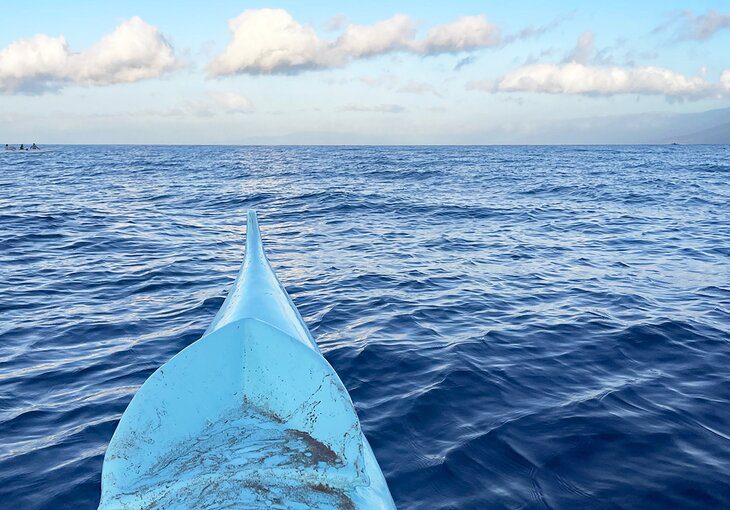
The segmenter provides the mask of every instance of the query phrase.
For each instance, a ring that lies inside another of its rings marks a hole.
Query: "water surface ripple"
[[[270,260],[322,348],[348,388],[400,509],[730,509],[730,147],[252,147],[59,146],[41,154],[0,152],[0,506],[29,509],[93,509],[98,502],[102,456],[120,415],[140,384],[163,362],[201,336],[222,302],[242,259],[245,210],[257,208]]]

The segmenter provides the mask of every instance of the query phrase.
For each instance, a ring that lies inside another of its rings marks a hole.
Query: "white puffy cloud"
[[[291,72],[303,69],[310,69],[332,65],[329,45],[320,39],[313,28],[299,24],[288,12],[282,9],[260,9],[245,11],[237,17],[229,21],[229,28],[233,36],[232,40],[222,53],[213,59],[208,66],[209,75],[217,76],[241,73],[264,73]]]
[[[177,63],[173,48],[156,27],[148,24],[137,16],[119,25],[114,32],[104,37],[88,50],[73,56],[73,66],[78,75],[75,82],[91,85],[104,85],[133,82],[158,76],[177,67]]]
[[[415,24],[408,16],[399,14],[371,26],[353,25],[348,25],[344,32],[332,45],[332,50],[344,60],[352,58],[362,58],[402,50],[407,50],[415,34]]]
[[[722,74],[720,79],[720,83],[727,93],[730,94],[730,69],[726,69]]]
[[[37,93],[57,89],[69,84],[93,86],[132,82],[161,75],[179,66],[172,47],[157,28],[148,24],[138,17],[134,17],[117,27],[115,31],[99,40],[93,47],[79,53],[72,52],[64,36],[52,37],[41,34],[14,42],[0,51],[0,93]]]
[[[52,82],[67,78],[67,65],[70,55],[67,42],[63,37],[51,37],[41,34],[28,39],[22,39],[14,42],[0,51],[0,92],[7,93],[22,91],[39,92],[51,86]]]
[[[495,92],[526,92],[556,94],[597,95],[635,94],[640,95],[662,95],[670,99],[688,99],[693,100],[711,97],[724,97],[730,94],[730,86],[725,84],[725,73],[718,84],[706,80],[704,67],[696,76],[689,76],[664,68],[652,66],[636,67],[615,65],[605,55],[605,50],[597,52],[594,46],[594,33],[585,31],[579,38],[575,46],[559,64],[529,62],[497,79],[471,82],[467,84],[467,89]],[[726,78],[730,83],[730,74]]]
[[[497,46],[501,41],[500,31],[494,24],[490,23],[484,15],[464,16],[452,22],[436,26],[428,30],[425,39],[414,43],[414,48],[418,51],[425,54],[454,53],[488,47]]]
[[[495,81],[473,82],[467,85],[472,89],[482,89],[497,92],[532,92],[557,94],[610,95],[620,94],[663,95],[669,98],[684,99],[699,99],[709,97],[720,97],[727,94],[730,89],[721,84],[712,83],[700,76],[686,76],[664,68],[654,67],[642,67],[632,68],[613,66],[592,66],[574,62],[561,64],[539,64],[527,65],[512,71]]]
[[[213,77],[238,74],[289,74],[307,70],[338,67],[354,60],[395,52],[407,52],[422,55],[465,52],[498,45],[501,41],[499,30],[483,16],[466,16],[449,23],[432,27],[421,40],[416,38],[416,23],[408,16],[400,14],[371,25],[347,25],[339,37],[329,40],[321,38],[311,26],[299,24],[285,9],[255,9],[246,11],[228,22],[233,37],[227,47],[208,64],[208,74]]]

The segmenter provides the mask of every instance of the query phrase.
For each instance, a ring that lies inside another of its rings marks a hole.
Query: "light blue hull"
[[[232,290],[204,336],[163,365],[140,388],[123,415],[106,452],[103,467],[100,509],[395,509],[392,497],[371,449],[362,432],[352,402],[337,374],[321,355],[299,313],[274,274],[264,254],[255,213],[249,211],[245,260]]]

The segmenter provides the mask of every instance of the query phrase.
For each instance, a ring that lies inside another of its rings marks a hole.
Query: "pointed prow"
[[[256,210],[249,210],[247,214],[246,237],[246,248],[244,266],[250,264],[259,264],[263,263],[268,265],[268,261],[264,252],[258,221]]]
[[[245,260],[232,288],[208,331],[153,373],[139,389],[121,418],[107,449],[103,465],[100,510],[125,510],[197,508],[273,508],[296,508],[396,510],[386,482],[362,430],[350,396],[336,372],[321,355],[301,317],[264,255],[256,213],[249,211]]]
[[[279,329],[313,349],[318,350],[316,343],[311,336],[298,311],[276,276],[264,252],[257,216],[255,210],[249,210],[247,217],[246,250],[244,261],[237,277],[225,301],[207,331],[206,335],[232,322],[245,318],[257,319]]]

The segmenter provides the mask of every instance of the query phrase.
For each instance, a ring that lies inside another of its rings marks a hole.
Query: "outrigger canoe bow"
[[[100,510],[197,509],[395,509],[387,484],[361,428],[350,397],[337,374],[323,357],[305,324],[265,257],[255,212],[248,213],[245,261],[231,291],[203,337],[180,352],[161,367],[141,386],[123,415],[107,449],[103,465]]]

